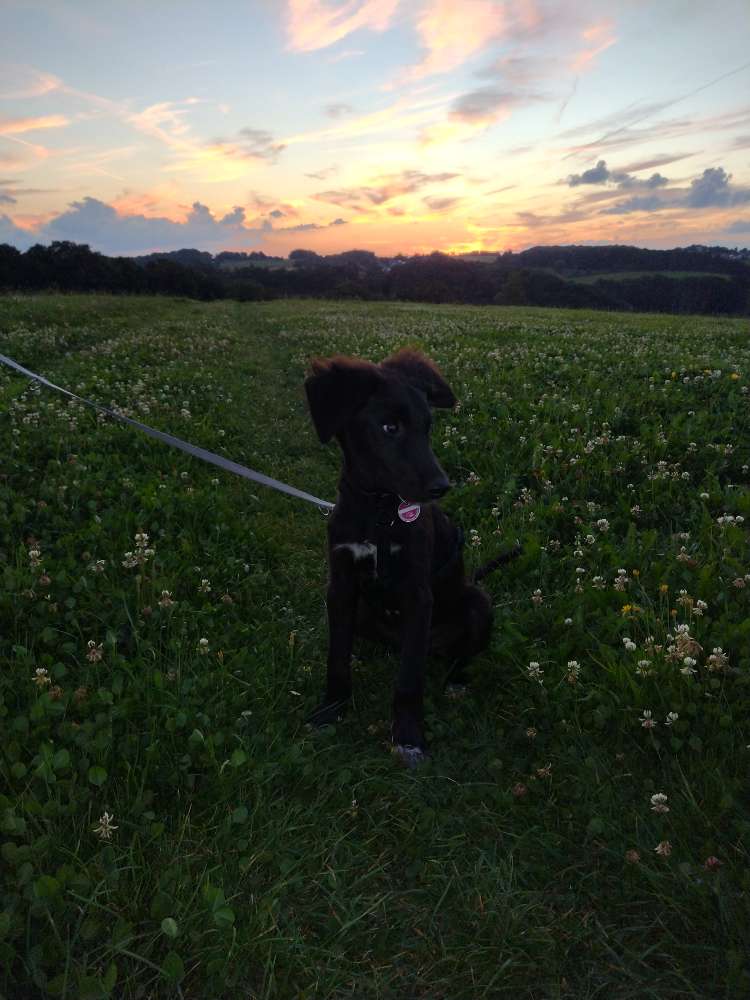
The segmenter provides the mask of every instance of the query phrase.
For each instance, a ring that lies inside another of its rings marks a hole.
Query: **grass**
[[[619,271],[615,272],[606,272],[591,274],[574,278],[577,283],[590,284],[600,280],[608,280],[621,281],[644,278],[665,277],[675,280],[689,280],[701,277],[721,278],[727,281],[731,280],[729,275],[717,272],[662,271]]]
[[[5,735],[0,756],[0,992],[14,997],[357,998],[740,998],[750,992],[747,768],[750,708],[750,521],[747,321],[544,310],[288,301],[270,304],[198,303],[167,299],[41,296],[0,299],[0,350],[65,387],[328,499],[334,498],[338,456],[317,443],[305,412],[301,383],[309,356],[351,352],[377,360],[404,343],[419,344],[439,362],[462,402],[459,412],[435,415],[434,448],[456,484],[444,504],[473,536],[467,559],[480,563],[519,536],[525,554],[487,581],[497,612],[491,649],[476,662],[469,695],[447,700],[437,671],[429,681],[427,717],[433,760],[411,773],[387,751],[388,716],[394,660],[376,647],[361,646],[355,666],[356,708],[344,723],[313,735],[302,721],[320,693],[325,660],[325,521],[314,507],[231,477],[0,369],[0,714]]]

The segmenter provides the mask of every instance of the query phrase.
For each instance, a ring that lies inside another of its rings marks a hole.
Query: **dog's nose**
[[[430,498],[435,500],[439,499],[447,493],[450,488],[450,484],[446,477],[439,480],[432,484],[428,491]]]

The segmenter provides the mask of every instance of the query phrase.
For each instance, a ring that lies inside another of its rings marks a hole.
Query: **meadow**
[[[301,382],[310,356],[349,352],[377,361],[401,345],[419,345],[439,363],[461,402],[456,412],[436,413],[433,447],[455,485],[442,504],[466,529],[468,563],[477,565],[520,538],[524,554],[486,581],[496,609],[493,638],[463,698],[446,697],[439,663],[428,680],[427,719],[432,759],[411,772],[389,751],[388,732],[394,656],[370,644],[356,647],[354,708],[342,724],[312,733],[303,720],[321,693],[325,660],[325,518],[317,508],[219,471],[0,368],[0,880],[0,994],[12,998],[335,998],[412,1000],[748,997],[750,988],[748,764],[750,760],[750,347],[747,321],[525,309],[302,301],[202,304],[180,299],[41,295],[0,298],[0,351],[77,393],[325,498],[335,499],[338,450],[319,445],[306,413]]]

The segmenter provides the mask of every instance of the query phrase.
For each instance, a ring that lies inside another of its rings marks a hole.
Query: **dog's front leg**
[[[327,666],[326,688],[322,702],[307,719],[309,723],[320,726],[333,723],[344,714],[351,696],[351,660],[357,601],[357,587],[352,557],[347,553],[338,553],[331,561],[329,585],[327,591],[327,608],[329,631],[329,644]]]
[[[401,612],[403,624],[401,660],[394,694],[393,707],[392,740],[407,763],[413,763],[422,756],[426,748],[424,732],[424,714],[423,701],[426,661],[429,644],[433,600],[431,590],[426,586],[415,586],[406,590]]]

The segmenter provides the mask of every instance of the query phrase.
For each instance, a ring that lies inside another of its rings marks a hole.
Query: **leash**
[[[160,431],[102,405],[79,396],[24,367],[7,356],[0,354],[0,362],[14,369],[18,372],[68,397],[107,415],[144,433],[153,438],[178,449],[192,456],[242,477],[297,498],[302,499],[314,504],[326,515],[334,508],[334,504],[316,497],[311,494],[260,473],[205,449],[189,443],[173,435]]]

